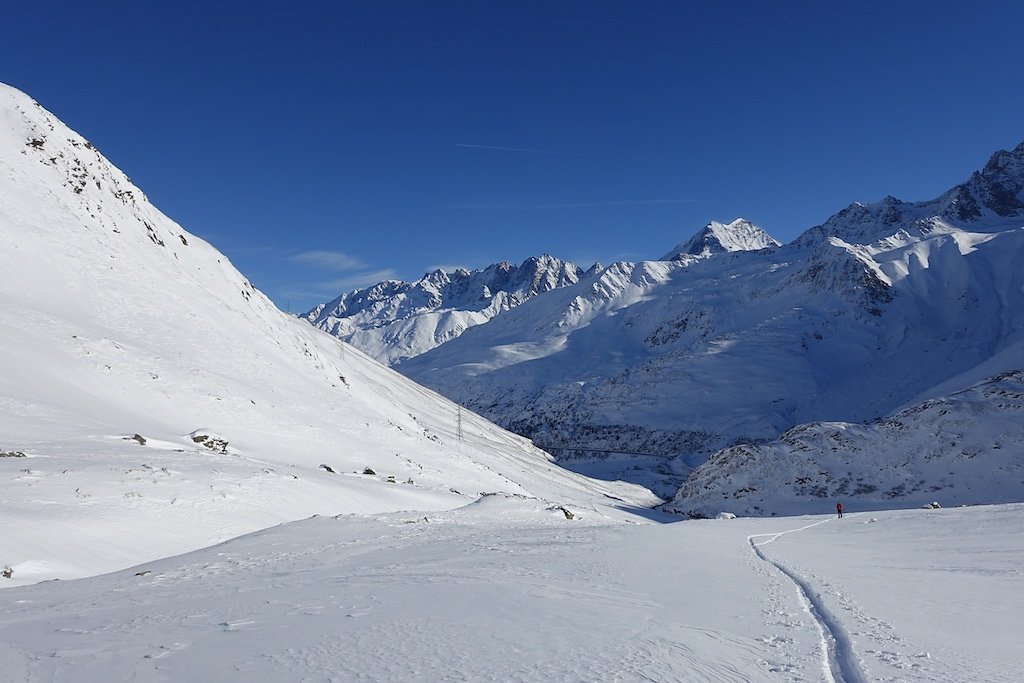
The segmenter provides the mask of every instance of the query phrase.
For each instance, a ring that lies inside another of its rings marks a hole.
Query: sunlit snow
[[[89,144],[21,93],[0,85],[0,415],[0,680],[7,681],[579,681],[1015,681],[1024,665],[1017,641],[1023,602],[1022,504],[875,512],[850,506],[844,520],[821,514],[835,502],[822,499],[806,518],[684,520],[650,509],[661,500],[637,485],[588,479],[555,466],[548,454],[276,309],[213,247],[166,218]],[[674,265],[660,264],[591,274],[590,286],[623,277],[637,298],[672,277]],[[581,314],[600,332],[608,311],[595,308]],[[507,315],[532,315],[525,305]]]

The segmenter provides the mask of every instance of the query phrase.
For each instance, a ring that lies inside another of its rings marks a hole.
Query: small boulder
[[[561,511],[567,520],[571,520],[575,519],[576,515],[572,512],[563,506],[555,506],[547,509],[554,511]]]

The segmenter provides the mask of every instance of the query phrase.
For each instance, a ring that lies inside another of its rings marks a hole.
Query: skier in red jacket
[[[836,505],[837,514],[840,519],[843,517],[843,505],[840,501]]]

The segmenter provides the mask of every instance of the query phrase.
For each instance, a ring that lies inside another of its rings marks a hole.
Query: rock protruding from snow
[[[317,306],[302,317],[315,326],[345,341],[352,343],[379,361],[393,365],[444,343],[537,295],[576,283],[583,272],[573,264],[546,254],[526,259],[519,267],[504,261],[479,270],[458,269],[451,272],[436,270],[413,282],[385,281],[364,289],[343,294],[331,302]]]
[[[727,252],[756,251],[762,249],[778,247],[782,244],[761,228],[744,218],[738,218],[726,224],[715,221],[710,222],[700,231],[688,240],[677,245],[661,259],[666,261],[680,259],[690,256],[704,257]]]

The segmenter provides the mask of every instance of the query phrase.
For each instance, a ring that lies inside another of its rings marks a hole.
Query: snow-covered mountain
[[[990,376],[1024,367],[1024,281],[1019,265],[1024,257],[1021,145],[1011,152],[1000,152],[967,182],[929,202],[906,203],[888,198],[874,205],[854,205],[782,247],[640,263],[618,263],[582,277],[579,283],[546,293],[440,347],[402,363],[402,372],[552,450],[564,461],[587,460],[579,469],[651,483],[650,469],[660,470],[663,493],[715,450],[740,441],[772,439],[798,424],[817,421],[861,422],[877,419],[914,402],[958,391]],[[972,200],[977,211],[959,211]]]
[[[855,203],[829,218],[825,223],[808,230],[795,241],[800,245],[813,245],[835,237],[849,243],[872,243],[902,231],[915,236],[922,236],[948,225],[979,231],[999,230],[1008,226],[1019,226],[1024,215],[1024,141],[1012,151],[996,151],[980,171],[975,171],[967,181],[957,185],[933,200],[918,202],[905,202],[891,196],[870,204]]]
[[[639,489],[589,480],[556,467],[547,454],[274,307],[218,251],[159,212],[131,182],[86,141],[18,90],[0,85],[0,403],[0,514],[4,522],[0,565],[14,570],[0,585],[99,572],[200,547],[270,525],[315,514],[448,509],[473,501],[483,492],[501,492],[578,505],[615,498],[653,505],[653,497]]]
[[[739,218],[727,224],[712,221],[690,239],[677,245],[660,259],[666,261],[691,256],[703,257],[726,252],[753,251],[781,246],[778,241],[762,229],[745,219]]]
[[[826,509],[836,501],[855,500],[859,509],[881,509],[939,502],[943,506],[1019,501],[1024,495],[1024,418],[1024,370],[1017,370],[982,382],[966,390],[913,405],[886,418],[859,425],[845,422],[819,422],[794,427],[774,441],[757,444],[741,444],[720,451],[694,470],[667,509],[693,516],[713,516],[724,511],[745,515],[790,514]]]
[[[548,255],[528,258],[519,267],[504,261],[479,270],[458,269],[452,272],[437,270],[414,282],[384,281],[368,288],[343,294],[331,302],[319,305],[301,317],[315,326],[354,345],[381,362],[394,366],[406,358],[423,353],[462,334],[468,328],[481,324],[539,294],[577,282],[582,272],[577,266]]]

